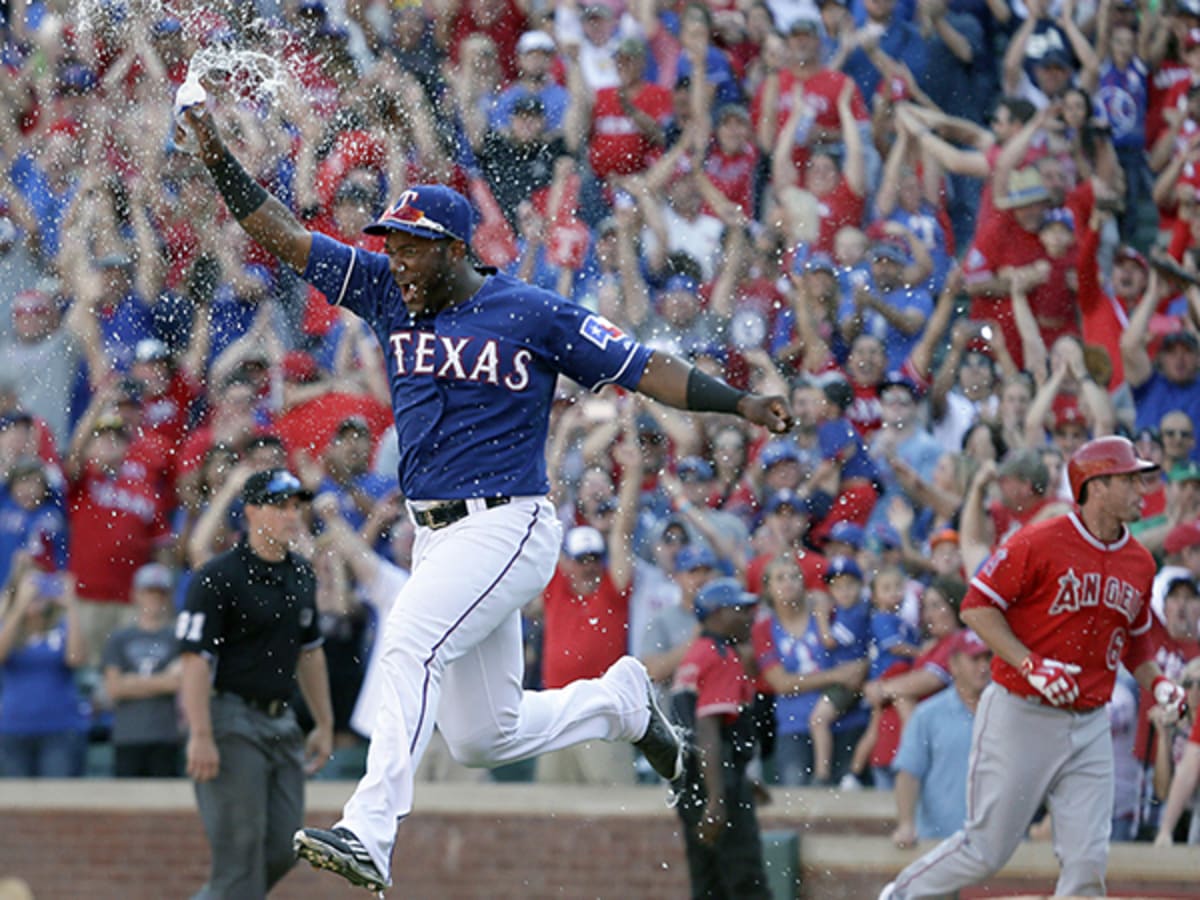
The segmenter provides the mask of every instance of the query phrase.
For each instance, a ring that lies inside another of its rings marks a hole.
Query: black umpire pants
[[[291,709],[274,718],[248,706],[234,695],[222,694],[211,698],[213,734],[220,756],[219,775],[211,781],[195,784],[195,795],[212,854],[209,881],[192,900],[260,900],[296,863],[291,838],[303,823],[304,795],[303,736]]]
[[[676,807],[683,826],[692,897],[697,900],[770,900],[771,896],[767,883],[763,861],[761,839],[752,787],[745,775],[739,772],[736,776],[726,775],[726,824],[716,843],[712,845],[703,844],[696,838],[696,829],[703,816],[705,803],[704,789],[697,785],[687,789]]]

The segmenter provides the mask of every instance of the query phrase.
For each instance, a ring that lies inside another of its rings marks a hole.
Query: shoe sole
[[[676,752],[672,774],[668,776],[658,773],[670,782],[675,782],[683,775],[684,765],[684,742],[679,730],[671,720],[665,715],[658,702],[653,686],[649,690],[649,700],[652,716],[657,715],[666,725],[676,739]]]
[[[378,893],[387,889],[390,885],[360,873],[352,866],[347,865],[342,855],[322,842],[313,840],[299,831],[294,837],[293,844],[294,851],[298,857],[310,863],[313,867],[331,872],[340,876],[355,886]]]

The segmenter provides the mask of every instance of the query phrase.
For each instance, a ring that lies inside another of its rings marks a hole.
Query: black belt
[[[279,699],[266,700],[248,697],[231,691],[215,691],[216,696],[232,697],[238,700],[248,707],[264,714],[272,718],[278,718],[286,712],[289,706],[288,701]]]
[[[411,512],[416,525],[436,530],[448,526],[464,518],[469,514],[468,501],[459,499],[435,503],[420,509],[412,507]],[[486,508],[493,508],[510,503],[511,497],[506,496],[482,498]]]

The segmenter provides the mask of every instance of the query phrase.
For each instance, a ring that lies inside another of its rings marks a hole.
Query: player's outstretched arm
[[[189,108],[184,114],[187,125],[195,135],[199,146],[199,155],[231,212],[245,231],[269,252],[298,271],[304,271],[313,237],[286,207],[259,185],[225,146],[210,112],[201,105]]]
[[[767,396],[738,390],[700,370],[675,356],[656,351],[652,354],[637,387],[639,392],[676,408],[699,412],[718,412],[738,415],[775,433],[786,433],[793,425],[792,415],[786,399],[780,396]]]

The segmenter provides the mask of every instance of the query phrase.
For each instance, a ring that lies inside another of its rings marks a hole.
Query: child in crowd
[[[870,631],[870,604],[862,597],[863,575],[857,563],[850,557],[839,556],[831,559],[824,577],[832,602],[832,611],[827,604],[818,604],[814,612],[827,651],[822,669],[867,657]],[[827,785],[831,783],[834,749],[832,723],[857,705],[859,694],[843,686],[827,688],[813,709],[809,721],[813,750],[813,784]]]
[[[870,620],[871,641],[869,651],[871,660],[868,680],[895,676],[911,668],[913,659],[920,654],[920,637],[917,628],[900,614],[907,586],[907,577],[900,568],[889,566],[878,571],[871,583],[870,598],[872,609]],[[840,784],[843,789],[855,789],[862,786],[860,777],[867,767],[879,730],[882,708],[873,708],[867,727],[856,746],[849,771]],[[901,703],[897,708],[903,722],[907,720],[915,704]]]

